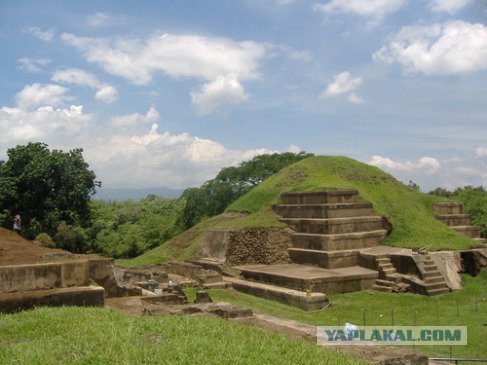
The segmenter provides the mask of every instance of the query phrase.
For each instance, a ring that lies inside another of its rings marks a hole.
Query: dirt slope
[[[40,246],[32,242],[25,239],[16,233],[12,231],[2,228],[0,228],[0,266],[47,262],[51,260],[42,259],[42,255],[47,253],[66,254],[69,252],[58,249],[52,249]]]

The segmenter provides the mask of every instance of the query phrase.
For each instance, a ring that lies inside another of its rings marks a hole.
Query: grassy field
[[[314,325],[342,325],[346,322],[358,325],[373,325],[457,325],[468,325],[468,346],[417,346],[418,350],[435,357],[449,356],[475,358],[473,357],[487,358],[487,289],[487,271],[474,278],[468,275],[463,276],[464,289],[437,297],[429,297],[412,294],[385,293],[372,291],[364,291],[355,293],[334,295],[329,296],[332,306],[327,309],[315,311],[306,311],[276,302],[241,293],[234,290],[209,290],[211,297],[217,301],[225,301],[277,316],[291,319]],[[194,290],[190,289],[187,293],[191,299],[194,294]]]
[[[165,317],[135,317],[104,309],[64,307],[66,308],[47,308],[10,315],[0,315],[0,364],[178,364],[358,364],[362,362],[331,350],[325,350],[305,341],[292,339],[256,328],[236,324],[213,317],[181,317],[177,316]]]
[[[265,181],[233,203],[226,212],[202,222],[158,247],[132,260],[119,260],[118,263],[125,266],[136,266],[192,258],[195,254],[204,232],[211,229],[248,229],[266,227],[286,227],[278,220],[279,216],[271,210],[271,206],[279,202],[281,193],[288,191],[312,191],[328,189],[344,189],[353,188],[358,190],[362,199],[373,202],[375,213],[388,217],[393,225],[393,231],[385,240],[384,244],[399,247],[417,248],[429,245],[429,250],[456,250],[477,247],[478,243],[471,239],[458,234],[435,218],[432,209],[432,204],[436,201],[443,201],[449,199],[431,196],[411,189],[378,168],[344,157],[318,156],[305,159],[282,170]]]

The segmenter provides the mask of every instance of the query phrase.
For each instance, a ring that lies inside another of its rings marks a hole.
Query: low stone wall
[[[32,309],[42,306],[87,306],[104,307],[104,288],[97,286],[86,286],[84,287],[61,288],[21,292],[0,294],[0,312],[5,313],[10,313]]]
[[[213,270],[205,269],[195,264],[187,262],[175,262],[164,265],[165,270],[169,273],[178,275],[192,279],[196,281],[201,284],[205,284],[221,282],[222,278],[220,274]]]
[[[35,264],[27,265],[5,266],[0,266],[0,293],[35,290],[49,289],[88,285],[90,281],[89,276],[89,268],[88,261],[76,261],[56,263]]]

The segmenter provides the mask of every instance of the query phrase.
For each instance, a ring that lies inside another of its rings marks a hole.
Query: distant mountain
[[[183,191],[182,189],[173,189],[165,187],[136,189],[134,188],[115,188],[103,187],[98,189],[97,193],[93,197],[94,200],[106,200],[104,201],[112,200],[121,201],[130,199],[133,200],[140,200],[146,197],[151,194],[157,195],[166,198],[179,198]]]

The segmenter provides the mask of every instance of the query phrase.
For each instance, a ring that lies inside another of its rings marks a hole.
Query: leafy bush
[[[47,247],[53,248],[55,245],[50,235],[44,232],[36,236],[35,241],[41,244],[42,246]]]

